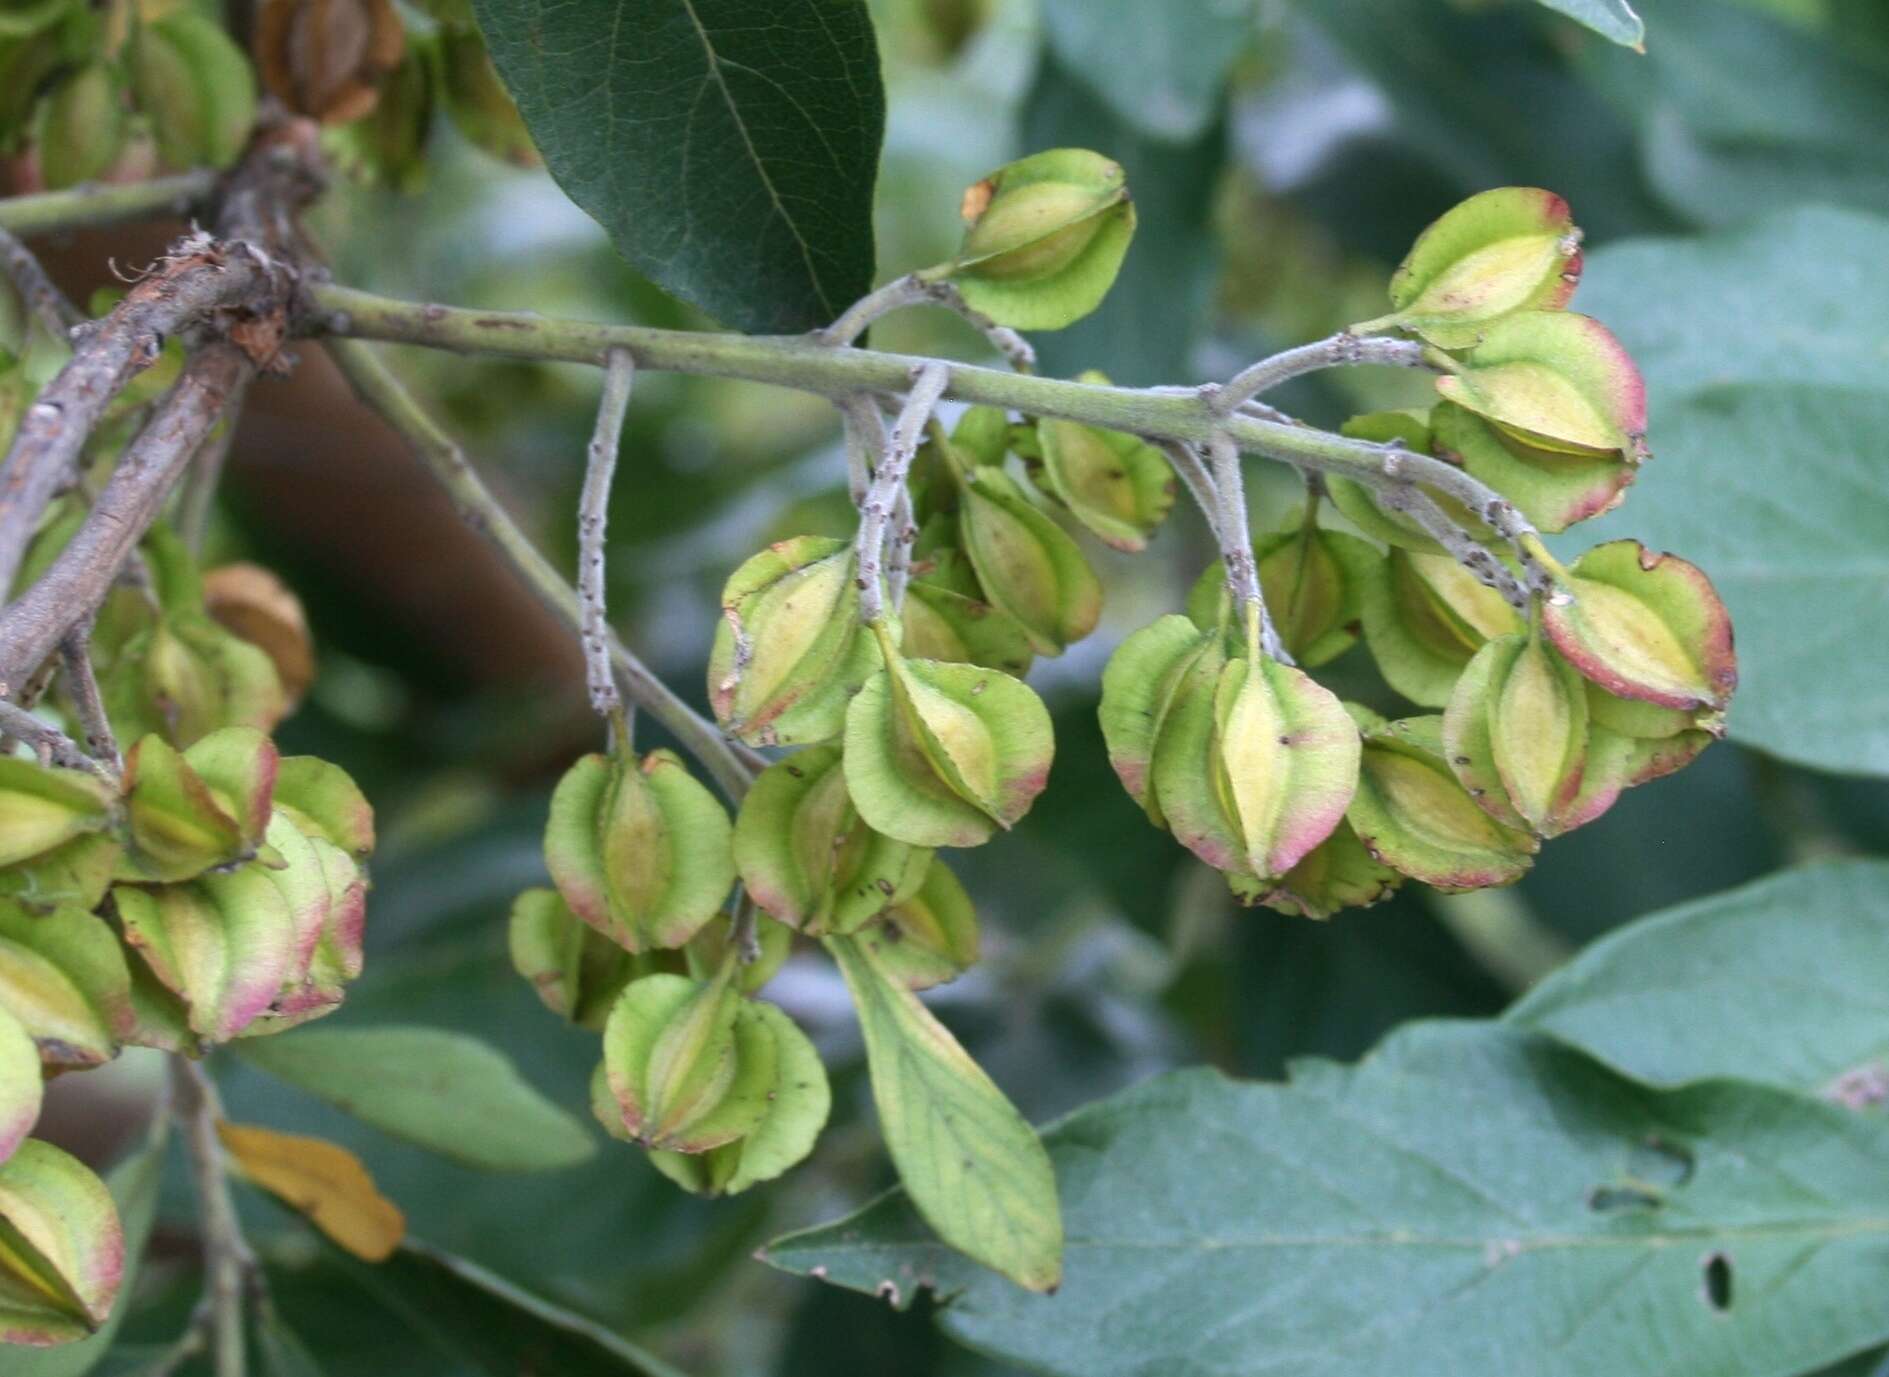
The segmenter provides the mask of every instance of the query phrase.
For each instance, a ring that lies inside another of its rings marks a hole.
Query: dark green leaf
[[[1630,47],[1641,47],[1645,34],[1644,25],[1631,6],[1624,0],[1538,0],[1548,8],[1564,14],[1619,44]]]
[[[314,1094],[386,1132],[473,1167],[500,1171],[535,1171],[567,1167],[591,1157],[596,1141],[580,1122],[527,1084],[507,1058],[472,1037],[430,1028],[385,1026],[368,1029],[308,1030],[239,1044],[245,1058],[267,1072]]]
[[[1763,1087],[1720,1082],[1666,1094],[1637,1087],[1551,1041],[1497,1023],[1411,1025],[1355,1068],[1301,1062],[1289,1086],[1238,1084],[1206,1071],[1171,1074],[1074,1114],[1045,1135],[1069,1200],[1066,1283],[1054,1299],[1033,1298],[977,1271],[932,1242],[896,1193],[844,1222],[779,1240],[765,1254],[776,1265],[866,1291],[887,1288],[905,1298],[924,1283],[953,1298],[943,1314],[947,1332],[978,1350],[1050,1373],[1088,1376],[1262,1370],[1274,1377],[1453,1377],[1466,1371],[1527,1373],[1531,1377],[1670,1377],[1678,1353],[1688,1377],[1784,1377],[1843,1357],[1889,1335],[1877,1262],[1889,1237],[1889,1122]]]
[[[1792,870],[1643,919],[1595,944],[1530,992],[1506,1016],[1509,1021],[1557,1038],[1643,1082],[1666,1087],[1715,1078],[1737,1078],[1803,1091],[1827,1090],[1843,1073],[1875,1070],[1877,1079],[1889,1079],[1889,889],[1889,862],[1845,861]]]
[[[1049,43],[1063,65],[1119,118],[1150,138],[1185,143],[1198,137],[1219,114],[1227,72],[1257,24],[1251,0],[1166,0],[1152,5],[1142,0],[1046,0],[1043,14]]]
[[[602,224],[623,256],[663,287],[737,329],[792,332],[828,322],[870,287],[873,271],[872,196],[884,123],[884,99],[872,26],[864,0],[596,0],[572,5],[539,0],[474,0],[493,58],[552,174],[575,202]]]

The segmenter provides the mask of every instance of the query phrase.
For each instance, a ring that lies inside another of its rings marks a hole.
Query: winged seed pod
[[[1452,772],[1444,752],[1441,718],[1432,716],[1389,722],[1363,708],[1351,707],[1364,731],[1358,785],[1346,817],[1369,854],[1407,876],[1449,893],[1510,884],[1527,871],[1539,843],[1528,834],[1503,826],[1477,805]]]
[[[720,724],[750,746],[810,744],[837,736],[843,728],[848,700],[880,665],[878,646],[860,627],[857,565],[848,541],[803,536],[772,545],[737,568],[726,583],[708,668],[708,700]]]
[[[281,860],[266,873],[290,906],[292,954],[282,982],[268,1010],[245,1027],[242,1037],[273,1035],[333,1012],[343,1000],[346,984],[361,973],[367,880],[354,859],[324,837],[305,835],[287,815],[278,811],[271,820],[267,839]]]
[[[531,984],[547,1008],[576,1025],[601,1032],[618,996],[632,980],[661,971],[665,953],[630,954],[578,918],[554,888],[532,888],[521,893],[513,903],[508,920],[508,946],[514,969]],[[680,958],[667,957],[679,969]]]
[[[370,112],[332,132],[325,142],[340,167],[362,181],[385,186],[406,194],[415,194],[425,186],[427,175],[426,147],[434,124],[439,40],[433,36],[409,36],[404,57],[381,81],[378,98]]]
[[[1615,454],[1580,454],[1534,446],[1470,411],[1448,402],[1437,405],[1433,414],[1435,450],[1508,498],[1538,528],[1553,533],[1617,507],[1635,476],[1637,461]]]
[[[1034,654],[1028,634],[1011,616],[984,600],[968,563],[960,551],[948,547],[934,551],[927,559],[930,568],[911,579],[902,611],[902,650],[915,658],[971,663],[997,669],[1020,678],[1028,673]]]
[[[0,1164],[4,1164],[22,1144],[36,1124],[42,1108],[44,1085],[40,1055],[31,1034],[4,1004],[0,1004]]]
[[[1276,630],[1294,662],[1310,669],[1328,662],[1350,648],[1358,639],[1363,591],[1383,557],[1369,542],[1301,520],[1288,530],[1269,533],[1254,543],[1261,589]],[[1204,630],[1218,625],[1229,606],[1223,562],[1215,561],[1196,582],[1187,601],[1188,613]]]
[[[1526,311],[1493,323],[1463,358],[1462,370],[1437,377],[1436,389],[1447,400],[1481,416],[1512,437],[1536,449],[1637,463],[1645,457],[1645,386],[1636,364],[1615,336],[1592,317],[1566,312]]]
[[[1451,767],[1472,798],[1500,824],[1548,839],[1595,817],[1584,809],[1594,800],[1582,790],[1589,738],[1585,684],[1573,667],[1538,634],[1512,634],[1493,639],[1479,651],[1460,677],[1443,718],[1443,740]]]
[[[136,1031],[136,1016],[131,1004],[130,977],[122,946],[108,923],[84,909],[66,905],[43,914],[32,914],[19,905],[0,901],[0,1012],[16,1021],[36,1047],[39,1061],[52,1071],[94,1067],[111,1060]]]
[[[1111,765],[1127,791],[1157,827],[1167,825],[1153,786],[1152,761],[1178,690],[1200,664],[1199,678],[1210,683],[1226,660],[1222,636],[1217,629],[1203,629],[1188,617],[1170,614],[1125,637],[1103,672],[1098,716]]]
[[[1262,906],[1290,916],[1324,920],[1347,908],[1368,907],[1391,895],[1405,877],[1372,855],[1347,820],[1281,878],[1267,883],[1248,873],[1228,873],[1228,885],[1237,900],[1247,906]]]
[[[106,1323],[118,1295],[124,1267],[125,1239],[115,1204],[103,1180],[75,1158],[48,1143],[27,1138],[0,1165],[0,1249],[0,1344],[45,1347],[75,1342],[97,1332]]]
[[[1303,672],[1270,659],[1251,647],[1234,658],[1208,653],[1193,657],[1177,675],[1155,739],[1150,775],[1158,809],[1178,841],[1219,870],[1252,874],[1261,884],[1283,877],[1338,826],[1356,781],[1359,732],[1337,699]]]
[[[672,751],[656,750],[642,757],[587,755],[573,765],[554,791],[545,836],[545,857],[554,883],[575,914],[629,952],[683,945],[719,910],[735,881],[729,820],[720,803]]]
[[[292,113],[308,116],[324,124],[344,124],[369,112],[375,106],[382,80],[399,65],[405,49],[405,29],[391,0],[266,0],[257,13],[253,50],[264,84]]]
[[[43,858],[81,838],[98,834],[113,825],[116,801],[109,786],[89,772],[46,766],[13,755],[0,756],[0,867],[9,868]]]
[[[1140,552],[1166,517],[1175,499],[1175,475],[1164,455],[1140,437],[1065,420],[1044,417],[1035,427],[1041,456],[1040,471],[1045,489],[1066,505],[1073,517],[1106,544],[1126,552]],[[1076,381],[1106,385],[1109,379],[1098,371],[1080,373]]]
[[[158,735],[146,735],[126,753],[123,776],[131,846],[118,867],[117,877],[128,881],[177,882],[256,854],[265,841],[279,761],[273,742],[254,729],[235,727],[210,734],[185,752],[178,752]]]
[[[1100,580],[1073,539],[1045,513],[1031,503],[1015,480],[995,468],[981,467],[967,471],[956,467],[959,481],[959,539],[989,602],[1015,620],[1024,630],[1036,654],[1059,655],[1066,646],[1087,636],[1099,621],[1102,597]]]
[[[871,952],[886,975],[911,990],[920,991],[954,980],[976,963],[979,953],[979,931],[975,909],[964,887],[941,859],[932,861],[917,892],[857,934],[855,941]]]
[[[188,610],[162,615],[150,627],[128,639],[101,674],[101,689],[109,717],[125,737],[159,733],[181,748],[224,726],[246,726],[271,731],[287,712],[287,699],[270,657],[261,649],[226,630],[201,611]]]
[[[1706,574],[1680,557],[1652,552],[1635,540],[1621,540],[1594,547],[1575,562],[1543,609],[1542,630],[1583,676],[1615,696],[1682,711],[1723,711],[1738,684],[1731,619]]]
[[[116,163],[124,149],[129,124],[120,85],[112,66],[100,60],[83,67],[54,86],[39,104],[36,142],[41,173],[49,190],[62,190],[102,176]]]
[[[811,936],[854,932],[918,890],[931,863],[931,851],[882,835],[862,821],[849,795],[839,746],[827,745],[802,750],[762,771],[743,799],[734,825],[733,848],[736,867],[750,897],[778,921]]]
[[[1581,272],[1580,231],[1574,226],[1567,202],[1552,192],[1528,186],[1486,190],[1455,206],[1422,232],[1392,277],[1389,289],[1394,314],[1349,327],[1355,333],[1399,326],[1442,348],[1455,349],[1472,345],[1491,323],[1521,310],[1559,310],[1573,294]]]
[[[919,275],[925,280],[950,280],[971,307],[1002,325],[1027,330],[1059,330],[1093,311],[1112,285],[1134,233],[1136,218],[1121,165],[1087,150],[1057,148],[1013,162],[968,188],[960,210],[968,228],[955,259]]]
[[[139,956],[148,974],[176,1001],[183,1026],[177,1031],[191,1050],[231,1040],[270,1009],[293,970],[297,955],[296,913],[266,867],[251,863],[226,872],[209,871],[188,882],[149,887],[118,884],[111,893],[128,943]]]
[[[920,847],[977,846],[1021,819],[1046,784],[1055,745],[1049,716],[1040,699],[1025,684],[998,671],[975,666],[904,658],[883,626],[877,628],[887,667],[867,682],[848,708],[843,757],[844,781],[863,822],[885,836]]]
[[[778,1081],[779,1046],[772,1027],[733,987],[734,962],[726,962],[714,977],[704,982],[666,973],[646,976],[627,985],[608,1018],[603,1036],[603,1069],[613,1115],[599,1115],[612,1132],[649,1147],[696,1154],[740,1138],[760,1125]]]
[[[246,143],[256,117],[257,87],[251,63],[220,23],[192,10],[178,10],[138,24],[129,47],[129,70],[134,101],[148,115],[161,161],[170,168],[224,167],[234,162]]]
[[[1522,631],[1523,620],[1504,598],[1447,555],[1392,549],[1362,588],[1362,620],[1366,643],[1386,682],[1401,695],[1422,706],[1441,708],[1447,704],[1461,672],[1489,639]]]
[[[744,1002],[738,1017],[774,1039],[775,1085],[767,1095],[763,1115],[752,1129],[733,1140],[697,1153],[658,1148],[648,1150],[651,1164],[689,1192],[711,1196],[736,1194],[755,1184],[778,1177],[807,1156],[829,1116],[831,1097],[825,1070],[812,1044],[780,1009],[767,1003]],[[631,1142],[618,1107],[612,1101],[607,1073],[593,1080],[593,1105],[608,1131]]]

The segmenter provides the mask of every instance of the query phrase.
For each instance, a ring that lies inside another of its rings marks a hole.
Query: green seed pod
[[[1197,664],[1201,664],[1199,682],[1213,682],[1226,659],[1219,632],[1202,630],[1186,616],[1167,615],[1125,638],[1103,672],[1099,718],[1111,765],[1131,797],[1144,809],[1156,826],[1167,826],[1153,786],[1152,762],[1175,696]]]
[[[57,85],[40,104],[36,139],[42,175],[49,190],[65,189],[101,176],[116,163],[125,146],[128,118],[112,66],[100,60],[84,67]]]
[[[1310,669],[1331,661],[1355,644],[1358,637],[1364,591],[1384,559],[1374,547],[1354,537],[1301,522],[1292,529],[1266,534],[1254,544],[1261,589],[1278,635],[1295,662]],[[1223,563],[1215,561],[1196,582],[1187,601],[1188,613],[1204,631],[1219,626],[1229,607]]]
[[[354,859],[323,837],[304,834],[288,815],[278,810],[272,817],[267,835],[268,844],[281,860],[268,873],[288,904],[293,920],[294,957],[268,1011],[251,1022],[241,1034],[245,1037],[269,1036],[329,1014],[341,1005],[347,984],[361,973],[367,880]]]
[[[1725,714],[1722,710],[1708,709],[1685,710],[1661,706],[1641,700],[1617,697],[1590,680],[1586,683],[1589,718],[1594,727],[1637,740],[1662,740],[1692,731],[1700,731],[1713,739],[1722,739],[1725,731]]]
[[[1037,654],[1053,656],[1093,631],[1101,613],[1101,582],[1073,539],[1047,515],[1029,501],[1015,481],[995,468],[980,468],[960,476],[959,538],[989,602],[1021,624]]]
[[[1571,298],[1581,272],[1580,234],[1562,197],[1538,188],[1506,187],[1480,192],[1448,211],[1422,233],[1390,281],[1391,315],[1350,327],[1355,332],[1399,326],[1443,348],[1468,348],[1496,321],[1521,310],[1558,310]]]
[[[181,1004],[188,1033],[200,1047],[235,1039],[256,1019],[269,1012],[296,963],[296,915],[268,868],[253,862],[228,871],[209,871],[186,883],[148,887],[120,885],[111,891],[128,945],[140,956],[146,971]]]
[[[358,862],[364,862],[376,847],[374,811],[355,782],[341,767],[311,755],[280,758],[272,804],[308,836],[322,838]]]
[[[1050,718],[1039,698],[1022,682],[984,667],[903,658],[880,629],[887,668],[867,682],[848,710],[843,761],[846,785],[864,823],[884,835],[920,847],[978,845],[1019,821],[1046,784],[1054,747]]]
[[[110,1315],[122,1281],[125,1241],[116,1208],[106,1184],[78,1160],[45,1141],[23,1140],[0,1167],[0,1235],[8,1245],[0,1251],[0,1293],[7,1297],[0,1314],[0,1343],[40,1347],[72,1343],[98,1333]]]
[[[1523,621],[1506,600],[1450,557],[1393,549],[1362,587],[1362,616],[1365,640],[1387,684],[1413,702],[1428,707],[1445,707],[1464,667],[1489,639],[1522,631]]]
[[[425,186],[427,171],[426,149],[435,114],[436,69],[440,64],[438,39],[409,36],[404,57],[381,83],[378,100],[364,116],[333,131],[326,140],[341,165],[360,179],[414,195]]]
[[[1472,800],[1452,771],[1444,752],[1441,718],[1423,717],[1389,722],[1354,707],[1365,729],[1359,783],[1346,817],[1369,854],[1407,876],[1449,893],[1510,884],[1527,871],[1539,843],[1526,833],[1502,826]]]
[[[734,923],[713,922],[704,926],[682,950],[683,970],[697,978],[707,978],[721,969],[734,950],[736,988],[743,994],[757,993],[779,972],[792,951],[794,931],[759,910],[748,895],[740,901],[754,909],[754,937],[758,953],[752,961],[743,961],[743,954],[733,948]]]
[[[1111,547],[1139,553],[1171,509],[1175,496],[1175,476],[1167,460],[1156,448],[1138,437],[1066,420],[1046,418],[1035,425],[1041,452],[1041,472],[1046,490],[1063,502],[1077,521]],[[1079,375],[1079,382],[1107,384],[1106,375],[1092,371]]]
[[[644,977],[627,986],[610,1014],[604,1033],[604,1074],[615,1115],[599,1115],[610,1129],[648,1147],[699,1154],[755,1131],[765,1116],[779,1078],[779,1044],[772,1024],[734,990],[731,963],[708,982],[663,973]]]
[[[513,903],[508,924],[508,946],[515,970],[533,985],[541,1000],[553,1012],[579,1026],[601,1032],[618,996],[631,981],[659,970],[660,954],[632,955],[579,919],[554,889],[534,888],[523,891]]]
[[[1389,546],[1427,554],[1444,554],[1443,547],[1422,530],[1409,515],[1380,505],[1369,488],[1355,480],[1334,474],[1325,476],[1325,486],[1334,506],[1365,535]],[[1379,444],[1396,443],[1416,454],[1434,454],[1433,407],[1421,410],[1377,412],[1354,416],[1341,427],[1342,435]],[[1460,527],[1484,543],[1495,543],[1499,537],[1451,496],[1426,489],[1422,490]]]
[[[1592,548],[1577,561],[1542,611],[1542,630],[1583,676],[1615,696],[1687,712],[1724,710],[1737,686],[1737,665],[1730,617],[1707,576],[1695,566],[1676,556],[1654,553],[1635,540],[1619,540]]]
[[[286,708],[286,696],[273,662],[264,650],[232,634],[200,610],[167,614],[126,642],[102,674],[101,689],[109,716],[126,737],[158,733],[183,748],[221,727],[241,726],[269,732],[281,721]]]
[[[119,878],[131,881],[177,882],[255,854],[263,839],[274,777],[275,751],[265,738],[254,736],[245,755],[241,747],[224,752],[219,738],[205,738],[220,749],[204,757],[219,774],[222,789],[214,788],[187,753],[178,752],[155,734],[142,737],[125,755],[124,782],[131,846],[120,865]]]
[[[829,1114],[831,1097],[825,1070],[812,1043],[777,1006],[757,1002],[744,1006],[744,1015],[771,1034],[775,1042],[777,1078],[760,1122],[740,1138],[696,1154],[657,1149],[649,1151],[650,1162],[686,1190],[709,1196],[736,1194],[756,1184],[779,1177],[809,1154]]]
[[[997,669],[1020,679],[1027,674],[1034,655],[1028,634],[1016,620],[974,594],[966,594],[924,575],[908,584],[906,601],[901,612],[903,624],[902,649],[915,658],[972,664]],[[968,566],[957,551],[942,551],[968,570]]]
[[[1450,403],[1439,404],[1434,413],[1436,452],[1465,468],[1473,476],[1504,494],[1536,526],[1551,533],[1618,507],[1635,475],[1636,463],[1615,455],[1587,455],[1532,446],[1474,413]]]
[[[1196,658],[1177,681],[1155,745],[1151,775],[1157,803],[1176,839],[1216,869],[1251,873],[1262,883],[1283,877],[1339,825],[1356,782],[1359,731],[1336,698],[1301,671],[1266,658],[1255,649],[1216,666],[1213,655]]]
[[[976,963],[979,953],[979,932],[975,909],[961,883],[942,861],[934,861],[926,872],[924,881],[916,893],[884,914],[881,920],[859,933],[856,940],[873,954],[885,974],[915,992],[954,980]]]
[[[1001,324],[1020,329],[1061,329],[1093,311],[1111,287],[1135,231],[1135,215],[1121,165],[1087,150],[1061,149],[1043,152],[1009,164],[966,190],[961,211],[968,227],[956,259],[924,274],[927,278],[951,280],[971,306]]]
[[[1579,811],[1588,740],[1587,697],[1580,675],[1544,639],[1534,635],[1507,635],[1490,640],[1463,671],[1443,719],[1443,741],[1453,771],[1474,800],[1500,823],[1547,839],[1592,819]]]
[[[103,831],[113,824],[115,801],[109,787],[88,772],[45,766],[13,756],[0,756],[0,867],[10,867],[42,857],[76,839]]]
[[[1260,905],[1287,915],[1323,920],[1346,908],[1370,906],[1389,896],[1403,882],[1403,876],[1371,855],[1348,822],[1341,822],[1337,829],[1276,882],[1262,882],[1249,873],[1228,873],[1227,882],[1236,899],[1246,906]]]
[[[179,10],[137,27],[128,51],[132,93],[137,104],[148,115],[161,160],[169,167],[228,166],[240,155],[255,122],[257,83],[249,60],[220,24],[192,10]]]
[[[37,915],[16,904],[0,902],[0,1008],[17,1020],[37,1046],[39,1059],[51,1070],[86,1068],[109,1062],[135,1031],[136,1021],[130,998],[130,977],[123,950],[109,924],[93,914],[70,905]]]
[[[1523,444],[1539,450],[1637,463],[1645,457],[1645,386],[1638,368],[1616,337],[1595,319],[1569,312],[1527,311],[1494,322],[1465,357],[1462,371],[1437,378],[1437,391],[1447,400],[1481,416]]]
[[[861,820],[848,792],[839,746],[825,745],[798,752],[763,771],[743,799],[735,824],[733,844],[736,866],[750,896],[776,920],[811,936],[854,932],[918,890],[931,860],[931,852],[879,834]]]
[[[953,446],[973,463],[982,466],[1001,465],[1011,447],[1012,427],[1007,411],[993,406],[979,405],[967,408],[951,431],[950,439]]]
[[[19,1020],[0,1003],[0,1164],[4,1164],[22,1144],[36,1123],[42,1108],[44,1080],[40,1055],[33,1037]]]
[[[519,167],[536,167],[541,159],[516,106],[494,68],[481,35],[475,28],[448,26],[439,31],[439,55],[446,110],[461,134],[471,143],[495,157]]]
[[[47,79],[66,60],[58,34],[43,32],[30,36],[0,36],[0,151],[10,155],[17,153],[33,127],[37,101]]]
[[[643,757],[588,755],[573,764],[553,795],[545,836],[545,856],[553,881],[573,912],[609,939],[633,953],[685,944],[720,909],[735,881],[730,822],[721,805],[672,751],[656,750]]]
[[[848,700],[881,664],[873,637],[862,634],[858,619],[857,568],[848,542],[805,536],[776,544],[742,564],[727,580],[708,670],[709,701],[721,726],[750,745],[797,745],[832,739],[843,729]]]

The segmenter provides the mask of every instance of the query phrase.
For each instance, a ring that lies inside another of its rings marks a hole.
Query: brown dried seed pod
[[[377,101],[381,82],[398,67],[405,50],[405,33],[391,0],[266,0],[258,16],[253,50],[266,87],[291,110],[329,124],[347,123],[370,112]]]

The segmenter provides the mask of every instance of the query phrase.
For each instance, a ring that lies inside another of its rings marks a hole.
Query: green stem
[[[1204,445],[1217,433],[1230,437],[1240,449],[1304,468],[1347,476],[1377,488],[1416,483],[1462,502],[1482,521],[1511,541],[1534,529],[1501,494],[1439,458],[1245,413],[1220,415],[1203,389],[1132,389],[1016,373],[985,367],[853,348],[835,349],[810,336],[747,336],[602,324],[400,301],[331,283],[308,288],[306,329],[322,333],[496,356],[602,364],[610,349],[628,349],[641,370],[711,376],[778,385],[839,400],[857,392],[904,394],[918,370],[935,363],[947,370],[944,398],[994,406],[1040,417],[1058,417],[1161,441]]]
[[[459,446],[439,427],[369,345],[350,340],[330,340],[328,350],[359,396],[405,438],[450,496],[463,520],[490,540],[544,605],[576,632],[582,625],[582,610],[577,592],[545,559],[485,485]],[[702,765],[732,800],[744,794],[755,770],[712,724],[700,717],[653,674],[612,632],[607,637],[610,657],[629,697],[671,732]]]
[[[215,171],[203,169],[141,182],[122,184],[88,184],[68,189],[0,199],[0,228],[23,237],[82,227],[101,227],[167,216],[184,217],[208,199],[218,180]]]

